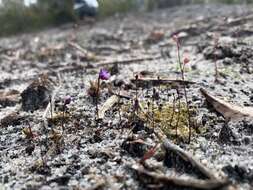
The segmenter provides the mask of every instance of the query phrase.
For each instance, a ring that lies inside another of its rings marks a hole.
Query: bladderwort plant
[[[99,117],[98,112],[99,112],[98,107],[98,103],[100,88],[100,83],[102,79],[102,81],[104,80],[108,80],[110,77],[110,73],[105,69],[101,69],[98,76],[96,94],[96,100],[95,98],[96,102],[95,101],[96,105],[96,112],[97,118]]]
[[[179,40],[178,35],[175,35],[171,38],[176,42],[177,50],[177,54],[178,62],[180,70],[181,78],[183,82],[183,87],[185,100],[187,109],[188,121],[189,132],[188,139],[188,143],[192,142],[191,141],[192,131],[192,126],[190,110],[189,105],[187,92],[185,80],[185,65],[191,61],[187,58],[188,57],[184,58],[183,63],[181,59],[180,48],[180,44]]]

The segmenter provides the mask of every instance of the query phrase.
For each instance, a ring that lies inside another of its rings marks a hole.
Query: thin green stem
[[[183,83],[184,94],[186,103],[187,110],[188,116],[189,134],[188,139],[188,143],[192,142],[191,141],[191,136],[192,132],[191,125],[191,119],[189,105],[188,98],[187,94],[186,85],[187,84]],[[183,65],[181,61],[180,50],[180,45],[178,41],[177,42],[177,49],[178,61],[180,69],[181,75],[181,77],[183,82],[185,81],[184,70],[184,69]]]
[[[98,104],[99,95],[100,85],[100,79],[98,76],[97,86],[96,97],[95,99],[96,103],[95,101],[96,107],[96,112],[97,120],[99,116],[98,111],[99,113]]]

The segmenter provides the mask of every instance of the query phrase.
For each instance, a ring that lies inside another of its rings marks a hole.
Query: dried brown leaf
[[[201,88],[200,90],[202,94],[203,94],[209,104],[210,103],[214,108],[214,109],[225,117],[225,119],[230,120],[234,120],[239,119],[245,117],[252,117],[253,119],[253,108],[251,107],[245,107],[234,105],[223,100],[214,96],[209,94],[205,89]]]
[[[106,101],[100,109],[99,108],[98,115],[98,119],[103,119],[105,115],[105,112],[112,108],[119,100],[119,97],[115,95],[112,96],[106,100]]]

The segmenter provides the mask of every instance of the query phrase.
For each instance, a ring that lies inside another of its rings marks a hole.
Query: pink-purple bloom
[[[101,69],[99,73],[99,79],[104,80],[108,80],[110,77],[110,73],[105,69]]]
[[[72,100],[71,96],[66,96],[64,99],[64,105],[66,105],[70,104]]]

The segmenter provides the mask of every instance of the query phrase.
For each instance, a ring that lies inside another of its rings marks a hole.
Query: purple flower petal
[[[101,69],[99,73],[99,79],[104,80],[108,80],[110,77],[110,73],[105,69]]]
[[[72,100],[71,96],[66,96],[64,99],[64,104],[66,105],[70,104]]]

